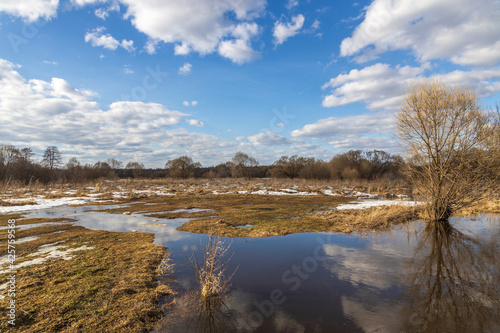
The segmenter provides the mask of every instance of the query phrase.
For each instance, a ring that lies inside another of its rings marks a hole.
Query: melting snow
[[[29,211],[48,208],[61,206],[68,205],[78,205],[86,203],[85,199],[80,197],[74,198],[69,198],[67,197],[55,199],[43,199],[38,197],[31,199],[38,204],[29,205],[15,206],[0,206],[0,214],[5,214],[17,212]]]
[[[40,257],[30,260],[24,261],[20,263],[13,266],[14,271],[20,268],[40,264],[48,260],[53,259],[58,259],[69,260],[74,257],[73,252],[85,250],[90,250],[95,247],[89,247],[85,245],[77,248],[72,248],[64,250],[68,246],[64,246],[56,245],[59,243],[52,243],[40,246],[37,252],[28,255],[27,257],[31,257],[40,256]],[[9,261],[8,256],[4,256],[0,258],[0,266],[6,265]],[[9,272],[12,270],[9,269],[5,270],[1,270],[0,274],[4,274]]]
[[[351,203],[338,205],[336,208],[337,210],[356,209],[364,209],[373,207],[382,206],[398,205],[413,206],[421,203],[414,201],[392,200],[376,199],[374,200],[367,200],[351,201]]]

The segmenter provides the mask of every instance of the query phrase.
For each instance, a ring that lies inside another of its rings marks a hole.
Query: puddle
[[[241,226],[236,226],[236,228],[245,229],[253,227],[253,225],[245,225]]]

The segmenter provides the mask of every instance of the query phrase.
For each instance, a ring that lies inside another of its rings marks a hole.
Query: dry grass
[[[500,214],[500,198],[496,197],[491,197],[479,201],[470,206],[461,209],[454,215],[456,216],[463,217],[476,216],[483,213],[490,214]]]
[[[202,298],[208,299],[216,297],[222,297],[227,291],[230,285],[230,281],[234,273],[230,276],[226,276],[225,271],[228,263],[231,258],[228,254],[230,244],[226,245],[220,238],[221,237],[209,234],[207,244],[201,247],[201,259],[198,258],[194,249],[188,261],[188,263],[193,272],[200,287],[200,294]]]
[[[101,195],[103,199],[109,200],[113,199],[113,193],[119,193],[121,197],[127,200],[157,196],[159,191],[173,194],[202,195],[211,194],[215,191],[219,193],[235,193],[239,191],[256,191],[264,189],[277,190],[284,188],[292,189],[302,192],[319,192],[328,189],[344,196],[356,191],[379,195],[383,197],[389,197],[400,194],[410,194],[404,183],[385,180],[369,181],[306,180],[302,179],[276,179],[272,178],[260,179],[233,179],[229,178],[206,180],[208,179],[165,179],[138,179],[100,180],[87,183],[76,184],[68,183],[54,183],[45,185],[35,182],[26,185],[19,182],[0,183],[0,198],[31,198],[35,196],[40,196],[47,199],[53,199],[65,197],[75,197]]]
[[[10,201],[5,201],[0,199],[0,206],[16,206],[31,205],[35,205],[38,203],[31,199],[24,200]]]
[[[408,222],[416,220],[421,217],[422,207],[418,206],[413,206],[393,205],[391,206],[384,206],[355,210],[341,210],[322,213],[316,215],[315,218],[319,220],[328,221],[330,224],[330,231],[349,233],[354,231],[373,230],[386,230],[394,225]]]
[[[37,235],[38,239],[19,245],[16,250],[19,259],[37,251],[40,245],[58,242],[59,246],[78,247],[85,245],[94,249],[74,252],[74,258],[67,261],[59,259],[48,261],[43,264],[22,268],[16,273],[16,328],[8,327],[6,318],[8,297],[0,301],[0,331],[5,332],[15,331],[28,332],[148,332],[156,321],[164,315],[158,304],[159,298],[172,291],[164,284],[159,286],[156,277],[156,270],[165,253],[164,247],[152,244],[154,235],[145,233],[121,233],[90,230],[68,224],[54,226],[48,225],[16,232],[17,239]],[[5,252],[5,240],[7,233],[0,233],[1,251]],[[0,281],[4,281],[7,276],[2,275]]]

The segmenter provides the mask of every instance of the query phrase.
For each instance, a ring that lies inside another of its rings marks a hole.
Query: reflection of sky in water
[[[230,253],[234,252],[226,272],[236,272],[232,280],[232,287],[227,304],[242,332],[248,331],[265,332],[399,332],[400,311],[404,304],[400,297],[405,288],[401,278],[405,272],[405,262],[412,258],[418,238],[405,227],[398,227],[390,232],[367,234],[306,233],[264,238],[246,238],[226,239],[227,244],[231,243]],[[138,214],[126,215],[101,212],[85,212],[90,209],[101,209],[106,207],[63,207],[32,212],[28,217],[68,217],[78,221],[74,223],[88,228],[122,232],[139,231],[155,233],[155,243],[166,246],[175,265],[176,289],[181,292],[195,288],[196,284],[185,260],[193,247],[199,250],[208,236],[179,231],[174,229],[186,222],[187,218],[165,219],[145,216]],[[473,222],[458,219],[454,221],[454,226],[468,234],[487,239],[499,228],[499,219],[485,217]],[[274,290],[281,291],[282,304],[275,304],[270,301]],[[413,232],[422,230],[423,223],[414,223],[411,228]],[[271,313],[267,317],[267,311],[271,308]]]

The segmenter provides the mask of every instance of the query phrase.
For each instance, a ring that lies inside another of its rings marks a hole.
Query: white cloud
[[[287,5],[286,3],[286,8],[290,10],[291,9],[299,5],[299,1],[297,0],[288,0]]]
[[[193,126],[200,127],[204,127],[205,124],[202,122],[198,120],[192,119],[188,119],[190,120],[186,120],[188,124]]]
[[[144,33],[152,39],[175,44],[175,54],[188,54],[191,50],[203,54],[209,54],[217,50],[220,42],[230,36],[235,26],[242,22],[249,22],[260,15],[265,9],[267,2],[263,0],[240,0],[236,1],[216,0],[195,0],[187,2],[181,2],[173,0],[166,1],[144,0],[139,2],[134,0],[119,0],[124,4],[128,6],[126,16],[138,30]],[[229,19],[231,15],[235,19]]]
[[[187,55],[191,52],[191,48],[190,47],[187,43],[183,42],[184,43],[175,45],[174,50],[174,54],[177,55]]]
[[[500,8],[498,1],[484,0],[471,1],[467,0],[424,0],[416,2],[412,0],[375,0],[367,8],[364,20],[356,28],[352,35],[342,41],[340,49],[342,56],[351,56],[364,52],[372,53],[371,57],[358,57],[358,62],[372,59],[374,55],[392,50],[412,50],[418,59],[423,62],[433,59],[448,59],[457,64],[463,65],[482,66],[494,65],[500,63],[500,43],[498,36],[500,32],[498,22],[500,15]]]
[[[196,106],[198,103],[199,102],[194,100],[190,102],[185,100],[182,104],[187,107],[192,106]]]
[[[319,29],[320,25],[320,21],[319,20],[315,20],[311,26],[312,29],[315,30]]]
[[[0,12],[4,12],[10,15],[24,18],[29,21],[33,22],[41,18],[45,19],[49,19],[57,16],[57,9],[59,4],[59,0],[25,0],[21,1],[17,0],[2,0],[0,3]]]
[[[94,11],[95,16],[103,20],[105,20],[108,16],[109,18],[109,14],[107,10],[103,8],[99,8]]]
[[[340,117],[331,117],[319,120],[312,124],[305,125],[303,128],[290,132],[293,137],[311,137],[315,138],[334,137],[339,137],[341,138],[346,136],[355,137],[368,133],[373,134],[391,133],[394,129],[394,119],[392,113],[388,112],[379,112],[377,113],[368,113],[359,115]]]
[[[103,32],[107,29],[103,27],[98,27],[88,32],[84,36],[85,42],[90,42],[92,46],[97,47],[101,46],[106,49],[112,50],[116,50],[120,46],[126,50],[126,51],[131,52],[135,51],[135,47],[133,45],[133,41],[124,39],[120,42],[109,34],[104,35]]]
[[[255,23],[243,23],[231,28],[231,35],[236,39],[232,40],[225,40],[220,43],[218,48],[218,52],[221,56],[225,57],[238,64],[242,64],[256,59],[260,57],[260,53],[252,49],[250,42],[252,38],[259,34],[259,26]]]
[[[129,66],[125,65],[123,69],[123,72],[126,74],[133,74],[134,72]]]
[[[144,47],[144,48],[148,54],[152,55],[156,53],[156,49],[158,45],[159,41],[157,40],[151,40],[151,39],[147,41]]]
[[[241,39],[233,40],[222,41],[219,45],[218,52],[221,56],[225,57],[238,64],[242,64],[259,58],[260,54],[252,49],[248,43]]]
[[[342,74],[332,79],[327,83],[323,85],[322,89],[332,88],[331,94],[324,97],[322,106],[329,107],[339,106],[361,101],[366,102],[369,109],[381,109],[379,108],[394,109],[400,103],[405,85],[414,81],[414,79],[422,75],[429,66],[428,64],[418,67],[412,67],[408,66],[392,68],[387,64],[378,63],[374,65],[366,67],[360,70],[356,69],[351,70],[348,74]]]
[[[368,109],[382,109],[395,110],[401,102],[405,87],[421,78],[427,78],[424,74],[431,66],[426,62],[419,67],[403,66],[392,67],[387,64],[378,63],[360,70],[354,69],[347,74],[339,75],[323,85],[323,89],[332,88],[331,93],[323,98],[323,107],[333,107],[358,102],[366,103]],[[429,77],[439,77],[448,84],[464,84],[475,89],[479,97],[485,97],[500,92],[500,83],[495,81],[500,79],[500,67],[491,69],[464,71],[455,71],[440,75],[435,74]]]
[[[43,63],[53,65],[58,65],[58,63],[54,61],[50,61],[44,60]]]
[[[133,52],[135,51],[135,47],[133,45],[133,41],[131,40],[127,40],[123,39],[120,45],[127,51],[129,52]]]
[[[267,146],[284,145],[288,145],[292,142],[290,140],[272,131],[268,131],[268,132],[261,133],[250,136],[248,138],[249,141],[257,145]]]
[[[99,3],[103,3],[107,1],[108,0],[71,0],[70,2],[74,5],[76,5],[82,7],[87,5]]]
[[[88,149],[105,152],[110,149],[125,151],[130,151],[144,148],[146,150],[154,144],[168,137],[164,132],[171,127],[180,123],[190,115],[177,111],[173,111],[160,104],[137,102],[117,102],[110,104],[107,110],[102,110],[93,99],[98,95],[91,91],[74,88],[69,82],[60,78],[53,78],[50,82],[41,80],[25,80],[16,70],[12,63],[0,59],[0,127],[4,129],[0,134],[0,142],[21,142],[25,144],[35,142],[39,145],[46,145],[62,143],[78,149]]]
[[[292,17],[292,22],[283,23],[279,21],[275,22],[273,31],[274,43],[275,45],[279,45],[286,41],[289,38],[294,36],[299,33],[300,29],[302,29],[305,19],[303,15],[299,13],[299,15]]]
[[[187,75],[191,72],[192,66],[190,63],[184,63],[184,65],[179,68],[179,74],[183,75]]]
[[[119,12],[120,11],[120,7],[118,2],[114,1],[106,8],[99,8],[94,11],[95,16],[105,21],[108,16],[109,18],[109,14],[111,11],[115,11]],[[97,1],[100,2],[106,2],[104,1]]]

